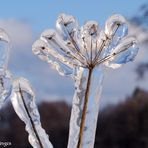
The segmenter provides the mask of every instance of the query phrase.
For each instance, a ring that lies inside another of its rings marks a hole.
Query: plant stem
[[[89,97],[89,93],[91,81],[91,77],[93,69],[91,68],[90,67],[89,72],[87,82],[85,94],[84,100],[84,104],[82,112],[81,122],[80,125],[80,129],[78,143],[77,148],[81,148],[82,141],[83,137],[83,134],[85,126],[85,122],[87,110],[88,101]]]
[[[23,103],[24,106],[26,111],[31,123],[33,130],[38,141],[41,148],[44,148],[42,144],[36,129],[33,121],[29,112],[26,104],[24,98],[20,85],[19,86],[19,90]]]
[[[69,139],[68,142],[68,148],[93,148],[94,146],[95,137],[97,124],[97,120],[99,111],[99,107],[100,97],[102,89],[102,85],[104,74],[104,68],[102,65],[98,65],[100,66],[94,68],[94,67],[86,69],[82,69],[84,70],[79,73],[79,77],[80,78],[75,81],[75,91],[73,99],[70,121]]]

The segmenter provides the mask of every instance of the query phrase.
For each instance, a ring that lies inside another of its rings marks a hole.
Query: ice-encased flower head
[[[95,21],[87,21],[82,27],[78,27],[78,21],[72,16],[61,13],[56,22],[56,30],[50,29],[44,31],[41,35],[39,39],[34,43],[32,47],[34,54],[38,55],[42,60],[46,61],[55,69],[62,75],[71,76],[75,81],[75,91],[72,104],[72,108],[70,122],[70,127],[68,144],[68,148],[90,148],[94,147],[94,143],[97,124],[97,120],[99,109],[100,96],[102,88],[102,84],[104,75],[104,67],[117,68],[126,63],[134,60],[135,56],[137,55],[138,49],[137,44],[135,38],[128,36],[128,28],[126,20],[121,15],[117,14],[112,15],[105,23],[105,27],[101,30],[97,22]]]
[[[113,15],[106,20],[105,27],[101,30],[98,24],[96,21],[87,21],[82,27],[78,28],[78,22],[73,16],[64,14],[63,13],[58,16],[56,23],[56,30],[49,29],[44,31],[41,35],[40,39],[34,43],[32,48],[34,53],[38,55],[41,59],[46,61],[50,63],[60,74],[64,75],[70,75],[74,73],[76,67],[81,67],[90,69],[102,63],[108,67],[116,68],[121,66],[121,65],[133,60],[135,57],[138,51],[136,40],[132,37],[127,36],[128,34],[128,27],[126,21],[122,15],[116,14]]]

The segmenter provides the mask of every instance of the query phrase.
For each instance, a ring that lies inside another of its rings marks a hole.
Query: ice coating
[[[129,38],[124,38],[120,44],[116,46],[116,47],[112,52],[108,59],[105,63],[106,66],[109,67],[113,68],[117,68],[128,62],[133,61],[136,56],[138,52],[138,48],[137,44],[135,40],[135,38],[131,37],[127,37]]]
[[[69,66],[68,66],[64,63],[63,63],[62,59],[64,59],[64,57],[60,60],[56,59],[57,56],[57,54],[55,58],[54,55],[53,57],[54,53],[50,54],[52,53],[48,51],[50,50],[48,47],[48,46],[47,42],[44,41],[40,39],[38,40],[34,43],[32,47],[34,54],[38,55],[41,59],[47,62],[51,65],[53,69],[56,69],[59,73],[61,75],[66,75],[68,76],[73,74],[74,72],[73,67]]]
[[[9,96],[10,96],[12,89],[12,76],[8,70],[2,70],[4,71],[0,71],[0,109],[3,107],[4,103]]]
[[[65,63],[69,66],[71,67],[79,65],[81,63],[74,57],[74,53],[67,47],[63,44],[64,40],[63,42],[60,37],[57,33],[56,31],[49,29],[47,30],[45,30],[41,35],[41,39],[45,41],[46,43],[47,41],[48,46],[48,50],[49,48],[48,52],[55,57]]]
[[[74,16],[65,14],[63,13],[61,13],[58,17],[57,21],[56,22],[56,26],[57,30],[61,36],[63,40],[67,41],[71,41],[71,37],[75,37],[78,27],[78,23],[76,19],[75,20]]]
[[[97,51],[97,42],[99,31],[98,27],[98,23],[95,21],[88,21],[81,27],[80,34],[80,39],[81,43],[80,41],[79,43],[82,49],[81,50],[81,51],[88,61],[90,58],[91,60],[90,62],[94,59]]]
[[[113,36],[115,33],[117,28],[124,24],[126,24],[126,21],[124,17],[119,14],[115,14],[111,16],[110,16],[107,20],[105,24],[105,33],[109,38]],[[124,33],[124,30],[123,31]]]
[[[5,31],[5,29],[4,31],[1,27],[0,29],[0,69],[7,69],[7,66],[9,57],[10,43],[10,39],[8,35]]]
[[[99,29],[97,21],[87,21],[82,27],[78,28],[78,24],[76,20],[73,16],[61,13],[58,18],[56,24],[57,32],[50,29],[46,30],[42,33],[40,38],[40,42],[44,42],[45,46],[49,49],[44,52],[41,50],[37,53],[35,49],[42,49],[39,46],[33,45],[33,52],[44,60],[51,64],[60,74],[72,77],[75,81],[75,91],[73,99],[71,117],[70,122],[70,126],[68,148],[94,148],[94,143],[96,128],[97,121],[99,109],[99,101],[101,93],[102,88],[102,84],[104,73],[104,67],[117,68],[128,62],[133,61],[137,54],[138,50],[136,40],[132,37],[128,37],[128,27],[126,21],[124,17],[118,14],[113,15],[106,21],[104,29]],[[67,71],[67,68],[70,69],[70,75]]]
[[[45,130],[41,127],[40,116],[37,107],[35,103],[35,96],[33,91],[29,83],[29,81],[24,78],[21,77],[14,80],[13,85],[13,89],[11,99],[12,104],[15,111],[21,120],[26,123],[26,128],[25,128],[29,135],[29,138],[28,138],[31,145],[35,148],[53,148],[53,147],[48,138],[48,136],[45,132]]]
[[[88,98],[89,98],[88,101],[87,105],[85,123],[84,132],[80,143],[79,138],[80,134],[79,136],[81,126],[83,110],[85,102],[86,97],[85,96],[88,80],[89,71],[88,69],[84,69],[79,73],[80,79],[78,79],[75,83],[75,93],[73,99],[72,106],[72,110],[70,122],[70,126],[69,137],[68,148],[74,147],[75,148],[79,147],[86,148],[91,148],[94,146],[95,134],[95,133],[97,122],[99,108],[99,104],[100,96],[102,89],[102,85],[104,69],[101,65],[100,67],[97,67],[92,71],[91,76],[90,86]],[[80,144],[81,142],[81,145],[78,145],[78,143]]]

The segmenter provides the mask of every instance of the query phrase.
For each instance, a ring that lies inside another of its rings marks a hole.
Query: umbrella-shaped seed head
[[[33,52],[38,55],[41,59],[45,60],[52,65],[54,65],[58,66],[57,70],[59,69],[64,71],[63,66],[61,67],[61,62],[63,64],[72,71],[75,71],[76,66],[78,69],[79,67],[91,69],[100,64],[104,64],[108,67],[116,68],[123,64],[133,60],[136,55],[138,50],[135,39],[128,37],[128,28],[127,23],[124,17],[118,14],[113,15],[106,20],[104,29],[99,29],[97,21],[87,21],[82,27],[78,27],[77,20],[73,16],[64,14],[63,13],[58,16],[56,23],[56,30],[52,30],[50,29],[46,30],[41,34],[40,41],[35,42],[33,46]],[[42,50],[40,49],[48,49],[49,50]]]

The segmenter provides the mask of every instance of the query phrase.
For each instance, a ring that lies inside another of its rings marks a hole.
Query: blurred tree
[[[146,75],[146,72],[148,72],[148,63],[141,63],[137,66],[136,71],[138,75],[139,80],[140,79],[144,79]]]
[[[144,49],[148,51],[148,47],[147,49],[148,43],[148,3],[143,4],[139,9],[137,14],[136,12],[136,15],[130,19],[131,22],[137,26],[141,28],[141,30],[140,35],[138,33],[137,36],[140,36],[142,37],[139,39],[140,41],[140,43]],[[136,69],[137,75],[138,73],[138,78],[142,79],[146,77],[143,76],[146,76],[146,72],[148,72],[148,61],[145,61],[145,62],[138,64],[137,68]],[[146,34],[144,35],[141,34]]]
[[[113,106],[109,106],[100,112],[98,125],[96,137],[95,148],[148,148],[148,92],[142,90],[137,88],[134,92],[132,96],[127,98],[125,101]],[[68,139],[69,122],[70,116],[70,107],[64,102],[53,102],[51,103],[47,102],[43,102],[39,105],[39,109],[41,116],[42,125],[50,136],[49,137],[55,148],[66,148]],[[24,128],[24,123],[17,117],[12,108],[11,104],[10,104],[4,108],[0,111],[0,141],[8,141],[12,142],[11,148],[32,148],[28,142],[27,138],[27,134]]]
[[[139,89],[136,89],[132,96],[126,99],[126,101],[121,103],[116,106],[107,107],[105,110],[103,110],[99,117],[98,130],[97,129],[96,143],[96,147],[106,148],[110,147],[111,148],[147,148],[148,146],[148,97],[148,93]]]

